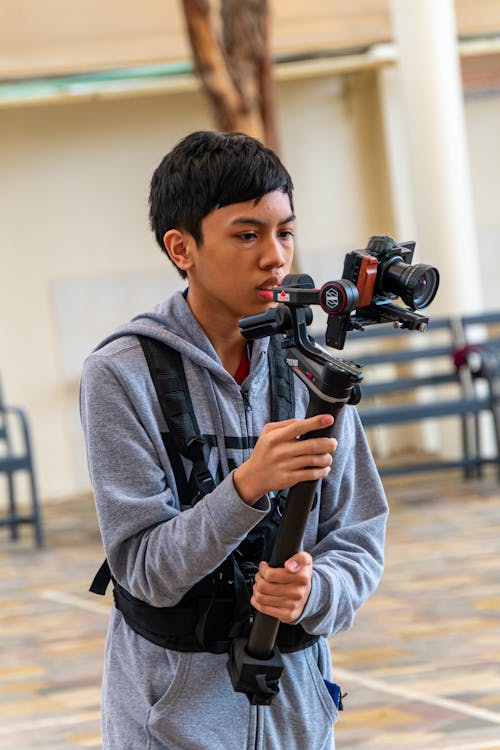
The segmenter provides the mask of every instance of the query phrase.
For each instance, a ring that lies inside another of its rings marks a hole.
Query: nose
[[[271,237],[268,242],[266,242],[265,247],[261,256],[261,267],[268,269],[277,269],[281,268],[285,265],[287,258],[287,252],[280,241],[278,237]]]

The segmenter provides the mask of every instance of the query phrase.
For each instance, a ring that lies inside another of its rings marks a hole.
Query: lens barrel
[[[436,268],[425,264],[408,265],[401,260],[395,260],[385,264],[381,274],[379,284],[385,294],[389,293],[396,294],[412,309],[420,309],[429,305],[435,297],[439,284],[439,273]]]

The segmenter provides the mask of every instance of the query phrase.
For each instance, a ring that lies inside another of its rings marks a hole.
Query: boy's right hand
[[[291,419],[265,425],[250,458],[235,470],[233,476],[234,485],[242,500],[249,505],[255,504],[260,497],[268,492],[291,487],[300,482],[322,479],[328,475],[332,462],[332,455],[337,446],[336,438],[318,437],[298,441],[300,436],[331,426],[334,422],[332,415],[324,414],[302,419]]]

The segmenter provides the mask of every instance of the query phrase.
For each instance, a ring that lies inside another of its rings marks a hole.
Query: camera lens
[[[430,267],[426,267],[420,269],[419,273],[413,294],[413,305],[415,309],[420,309],[431,303],[437,291],[439,283],[439,275],[437,269]]]
[[[435,296],[439,285],[439,273],[437,269],[431,266],[423,264],[409,265],[401,261],[396,261],[391,263],[384,269],[381,284],[385,292],[396,294],[412,309],[422,309],[431,303]]]

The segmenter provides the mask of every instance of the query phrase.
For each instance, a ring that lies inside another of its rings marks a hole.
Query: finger
[[[291,418],[277,422],[269,422],[264,425],[262,432],[267,432],[276,430],[288,427],[300,421],[295,418]]]
[[[333,460],[333,455],[336,449],[336,443],[326,439],[297,440],[280,446],[276,454],[281,462],[283,469],[295,469],[300,467],[315,466],[323,466],[330,465]]]
[[[290,602],[283,603],[278,606],[260,603],[252,596],[251,604],[256,610],[262,613],[278,619],[282,622],[292,622],[297,619],[303,609],[303,608],[300,602]]]
[[[289,458],[287,466],[290,470],[294,471],[306,468],[312,468],[316,467],[320,468],[332,466],[333,461],[333,457],[331,453],[312,454],[304,453]]]
[[[270,567],[266,562],[261,562],[257,573],[255,577],[255,586],[260,590],[269,593],[276,587],[276,591],[279,586],[302,585],[307,584],[310,575],[308,569],[308,565],[301,565],[301,571],[290,572],[286,567]]]
[[[289,596],[276,597],[274,596],[261,594],[260,592],[255,592],[252,597],[251,601],[251,605],[255,607],[272,607],[283,610],[290,610],[294,608],[304,600],[304,591],[302,590],[299,592],[294,592]]]
[[[255,577],[255,584],[262,586],[264,582],[274,585],[281,584],[287,584],[290,576],[284,567],[271,567],[266,561],[260,561],[258,572]]]
[[[269,581],[257,575],[254,582],[253,591],[264,595],[276,597],[285,597],[292,595],[291,592],[301,590],[309,585],[311,574],[308,567],[290,573],[285,567],[280,569],[283,574],[283,578],[278,581]]]
[[[292,600],[297,601],[303,597],[306,584],[298,586],[296,585],[292,586],[288,584],[271,584],[264,582],[259,585],[255,585],[252,593],[258,602],[275,606],[278,606],[281,601]]]
[[[278,486],[283,486],[292,487],[302,482],[316,482],[327,478],[332,469],[331,465],[321,467],[299,467],[283,474],[283,482]]]
[[[295,420],[295,423],[291,424],[287,427],[294,437],[299,437],[310,432],[322,429],[332,425],[334,421],[333,416],[328,414],[321,414],[301,420]]]
[[[335,438],[319,437],[302,440],[295,440],[290,448],[289,444],[286,446],[288,451],[298,455],[301,453],[333,453],[336,447],[337,442]]]
[[[285,562],[284,567],[291,573],[296,573],[299,571],[305,571],[309,572],[307,569],[312,567],[312,557],[307,551],[301,550],[294,555]]]
[[[282,608],[262,605],[256,602],[252,602],[252,606],[258,611],[269,616],[277,619],[281,622],[291,622],[296,618],[294,615],[294,610],[289,608],[283,610]]]

